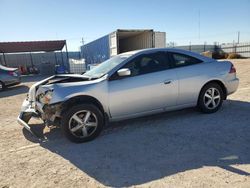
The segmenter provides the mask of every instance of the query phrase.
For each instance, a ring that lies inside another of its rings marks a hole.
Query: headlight
[[[50,90],[46,91],[46,92],[39,95],[39,102],[43,103],[44,104],[49,104],[51,99],[52,99],[53,90]]]

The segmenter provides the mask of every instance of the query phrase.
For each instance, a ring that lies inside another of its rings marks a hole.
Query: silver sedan
[[[3,66],[0,63],[0,91],[4,90],[6,87],[16,85],[20,83],[21,81],[20,76],[20,72],[19,74],[18,68],[11,68]]]
[[[92,140],[99,135],[106,121],[115,121],[163,112],[197,106],[203,113],[213,113],[220,109],[223,101],[231,94],[236,91],[239,83],[234,65],[228,61],[218,61],[192,52],[176,49],[146,49],[124,53],[114,57],[106,61],[82,75],[59,75],[48,78],[39,82],[30,88],[28,98],[24,101],[18,121],[18,122],[32,132],[28,122],[32,116],[40,117],[47,123],[56,123],[60,126],[67,137],[74,142],[84,142]]]

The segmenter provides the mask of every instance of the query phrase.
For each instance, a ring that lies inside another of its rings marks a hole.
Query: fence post
[[[61,61],[62,61],[61,65],[64,65],[64,62],[63,53],[61,49]]]
[[[5,58],[5,53],[3,53],[4,65],[7,66],[6,57]]]
[[[33,69],[34,67],[34,65],[32,55],[30,51],[30,55],[31,65]]]
[[[55,61],[55,65],[57,65],[57,59],[56,52],[54,50]]]

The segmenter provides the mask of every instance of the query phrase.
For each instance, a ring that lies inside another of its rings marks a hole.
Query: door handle
[[[165,86],[167,84],[169,84],[173,81],[171,80],[168,80],[164,81]]]

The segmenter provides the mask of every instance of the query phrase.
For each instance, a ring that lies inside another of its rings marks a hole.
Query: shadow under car
[[[188,109],[160,114],[121,122],[111,123],[96,140],[82,144],[74,144],[65,139],[57,128],[53,128],[44,135],[49,139],[45,142],[40,142],[41,146],[59,155],[68,160],[78,168],[106,186],[119,187],[138,185],[162,178],[171,175],[188,170],[197,169],[203,166],[217,166],[237,174],[250,176],[250,173],[231,166],[235,164],[250,164],[250,118],[249,114],[250,110],[250,103],[242,101],[230,100],[224,102],[222,109],[216,113],[210,114],[202,114],[192,109]],[[31,134],[24,130],[25,137],[34,142],[38,141]],[[43,123],[34,126],[37,131],[42,131],[44,127]]]

